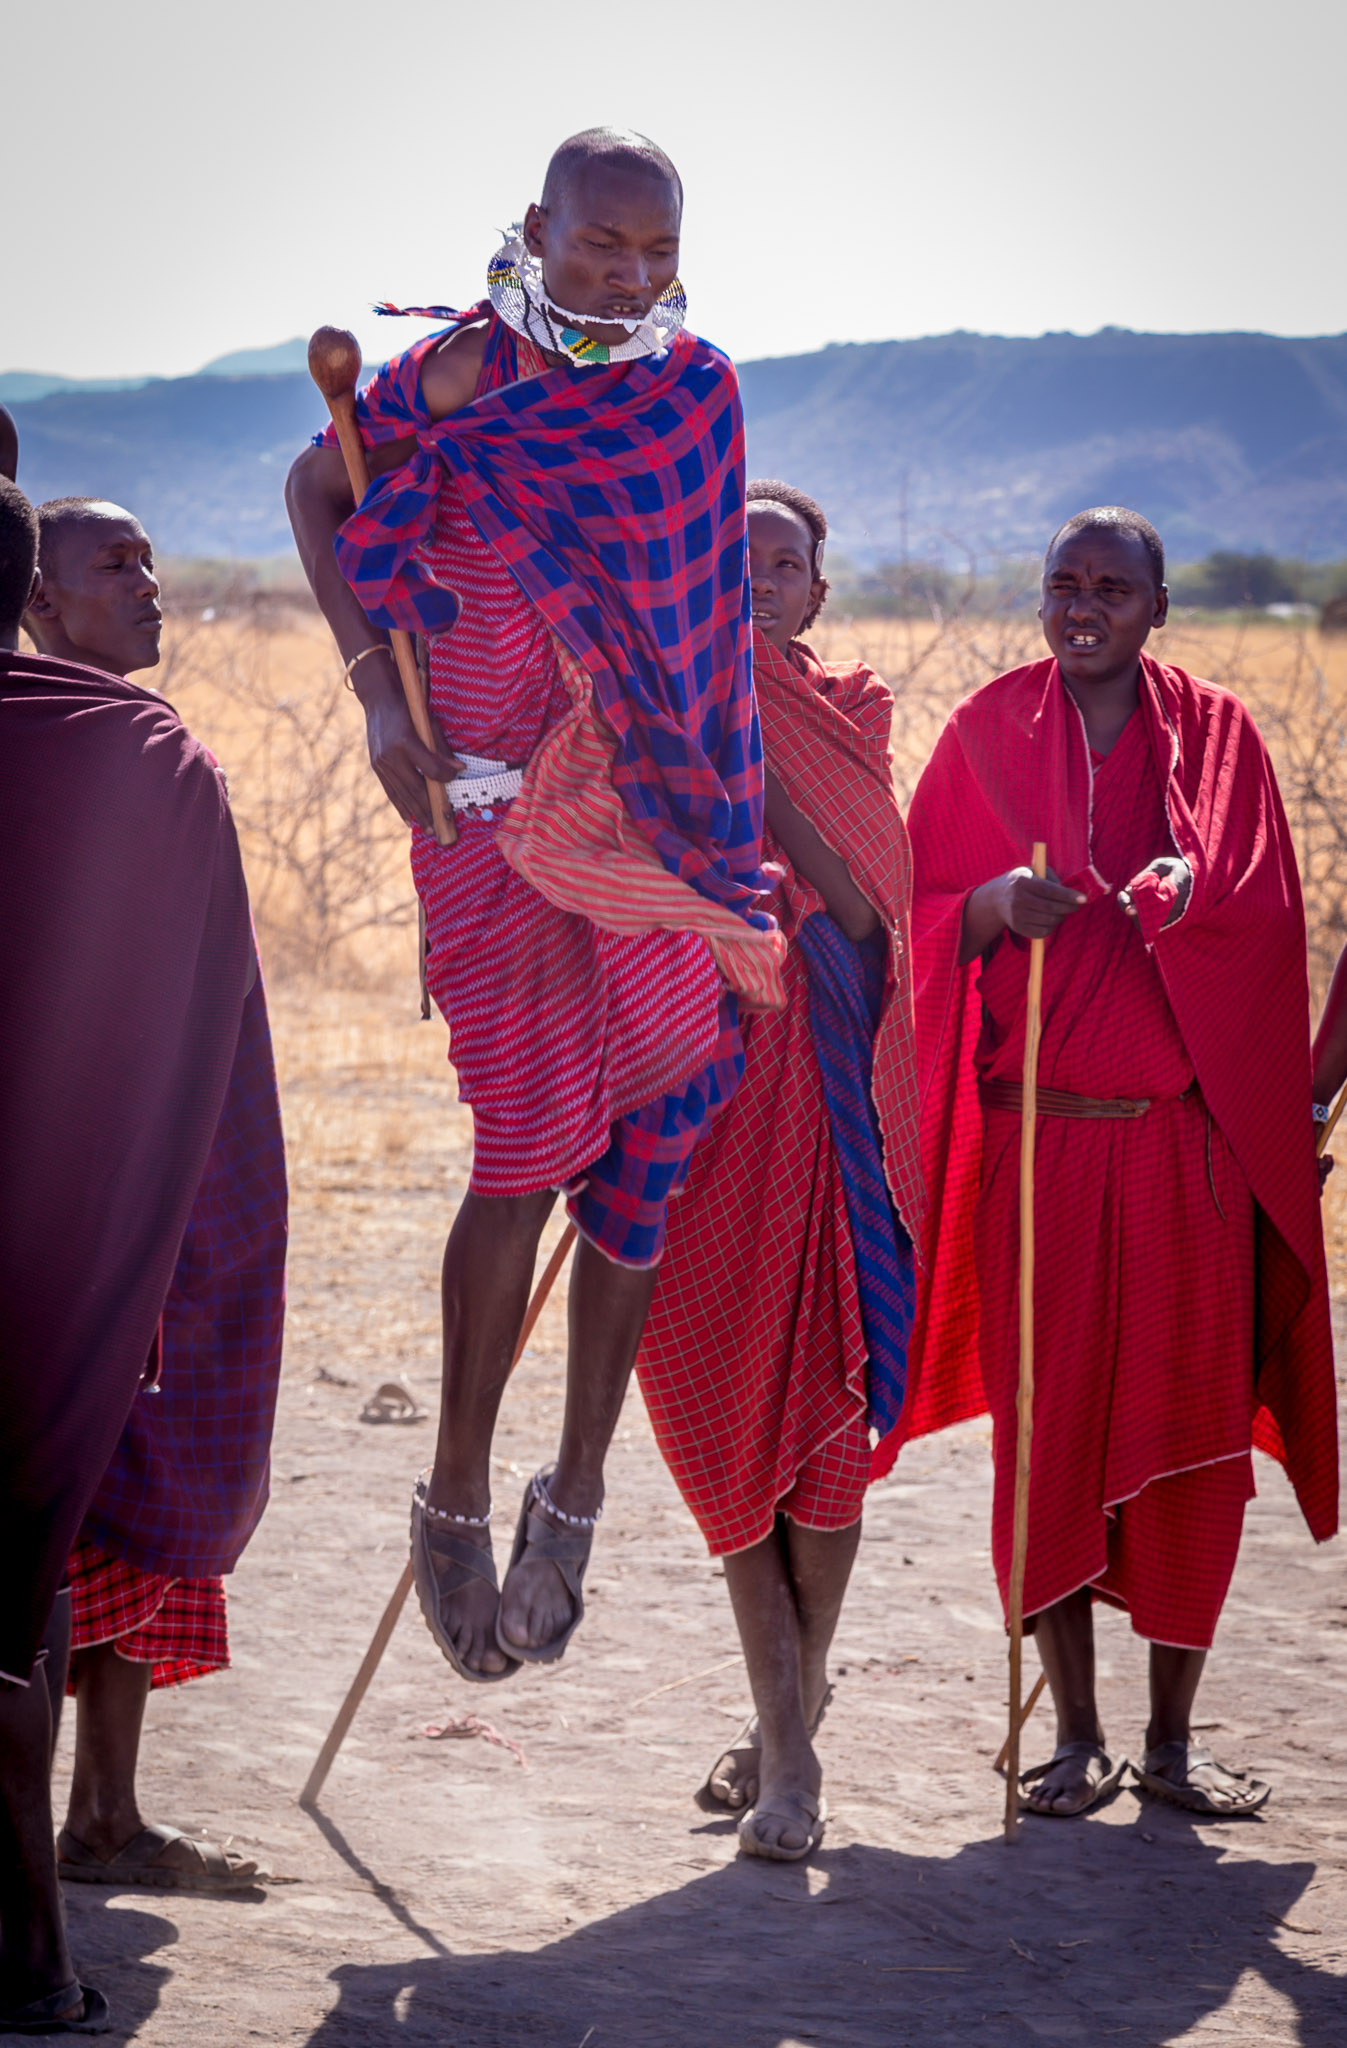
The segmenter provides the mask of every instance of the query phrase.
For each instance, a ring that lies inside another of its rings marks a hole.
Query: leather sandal
[[[64,2034],[102,2034],[110,2031],[112,2023],[107,1999],[96,1989],[73,1980],[69,1984],[8,2013],[0,2013],[0,2035],[49,2036]],[[69,2012],[78,2002],[80,2009],[75,2014]]]
[[[1265,1782],[1217,1764],[1209,1748],[1173,1740],[1146,1751],[1142,1767],[1133,1767],[1135,1779],[1152,1795],[1209,1818],[1243,1818],[1259,1810],[1271,1796],[1271,1786]],[[1220,1805],[1205,1788],[1191,1781],[1191,1772],[1206,1766],[1215,1766],[1236,1783],[1230,1804]],[[1174,1776],[1161,1774],[1170,1766],[1178,1766]]]
[[[760,1755],[762,1745],[757,1713],[751,1715],[730,1747],[720,1751],[702,1784],[692,1796],[700,1811],[723,1816],[740,1811],[714,1791],[714,1780],[720,1765],[728,1755],[739,1768],[747,1767],[753,1757]],[[828,1684],[817,1712],[807,1731],[811,1741],[818,1731],[834,1696],[834,1687]]]
[[[572,1602],[572,1618],[566,1628],[548,1643],[537,1647],[518,1644],[503,1634],[498,1610],[496,1626],[497,1642],[505,1654],[513,1659],[536,1663],[558,1662],[584,1616],[583,1577],[589,1561],[597,1516],[584,1527],[570,1529],[558,1527],[542,1509],[547,1484],[556,1469],[551,1465],[532,1477],[526,1487],[506,1577],[527,1557],[549,1560],[555,1567]]]
[[[1021,1810],[1048,1818],[1069,1819],[1085,1814],[1099,1804],[1117,1788],[1130,1765],[1125,1755],[1113,1763],[1099,1743],[1087,1741],[1062,1743],[1045,1763],[1025,1771],[1020,1777],[1018,1799]],[[1029,1794],[1030,1788],[1042,1780],[1057,1763],[1071,1759],[1097,1760],[1102,1768],[1097,1779],[1092,1776],[1086,1792],[1077,1805],[1066,1808],[1039,1805]]]
[[[802,1860],[812,1854],[819,1845],[828,1819],[826,1803],[807,1794],[800,1794],[788,1804],[756,1806],[743,1816],[738,1825],[739,1851],[743,1854],[777,1861],[790,1862]],[[802,1846],[792,1848],[765,1840],[759,1831],[762,1821],[779,1820],[799,1825],[801,1811],[807,1822],[807,1840]]]
[[[425,1622],[438,1648],[459,1676],[470,1683],[495,1683],[513,1676],[520,1666],[514,1652],[502,1644],[512,1662],[501,1672],[482,1671],[464,1663],[445,1627],[440,1602],[476,1578],[487,1584],[498,1598],[498,1585],[492,1552],[453,1532],[451,1524],[434,1519],[427,1510],[427,1475],[422,1473],[414,1488],[411,1511],[410,1552],[414,1583]]]
[[[119,1888],[142,1887],[203,1892],[223,1892],[253,1888],[263,1881],[258,1862],[226,1849],[214,1841],[188,1835],[176,1827],[153,1823],[141,1829],[111,1858],[104,1862],[66,1828],[57,1837],[58,1873],[61,1880]],[[169,1865],[162,1860],[167,1847],[184,1840],[192,1852],[190,1863]]]

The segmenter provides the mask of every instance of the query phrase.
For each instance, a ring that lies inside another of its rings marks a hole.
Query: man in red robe
[[[169,707],[144,689],[72,661],[17,653],[18,622],[32,592],[37,546],[36,518],[20,490],[0,480],[0,959],[0,1330],[0,1698],[0,2032],[106,2031],[107,2001],[75,1977],[64,1930],[50,1817],[51,1698],[63,1681],[61,1645],[50,1625],[67,1559],[134,1405],[230,1082],[252,960],[247,894],[222,776]]]
[[[271,1431],[281,1362],[286,1234],[284,1155],[265,994],[259,974],[247,993],[225,1103],[183,1237],[160,1323],[158,1377],[139,1394],[80,1531],[69,1565],[71,1689],[77,1701],[75,1757],[66,1825],[58,1842],[62,1878],[89,1883],[223,1891],[252,1884],[259,1866],[218,1843],[142,1818],[135,1784],[149,1691],[202,1677],[230,1664],[225,1582],[265,1508]],[[24,618],[39,655],[123,678],[159,665],[162,618],[150,538],[132,513],[105,501],[71,497],[39,507],[39,580]]]
[[[1126,1760],[1108,1754],[1095,1700],[1092,1601],[1122,1606],[1150,1642],[1151,1715],[1139,1779],[1152,1792],[1209,1815],[1251,1812],[1269,1792],[1191,1744],[1192,1703],[1235,1563],[1256,1444],[1284,1460],[1315,1538],[1336,1530],[1337,1474],[1334,1378],[1311,1114],[1305,931],[1295,857],[1265,745],[1238,699],[1142,652],[1168,608],[1160,537],[1138,514],[1106,507],[1069,520],[1047,551],[1040,614],[1052,657],[996,679],[955,709],[913,798],[914,939],[924,1162],[933,1211],[912,1364],[957,1412],[978,1370],[994,1425],[993,1557],[1004,1599],[1009,1575],[1016,1438],[1019,1132],[1029,939],[1046,939],[1036,1172],[1035,1405],[1024,1608],[1057,1706],[1059,1747],[1050,1763],[1026,1774],[1025,1805],[1056,1816],[1084,1812],[1119,1781]],[[1034,841],[1046,841],[1051,873],[1041,882],[1023,865]]]

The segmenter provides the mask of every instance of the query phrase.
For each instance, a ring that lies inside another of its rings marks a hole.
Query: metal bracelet
[[[354,691],[354,685],[351,679],[353,670],[367,655],[374,653],[387,653],[391,651],[387,642],[383,643],[373,643],[358,652],[345,666],[343,673],[343,680],[347,689]]]

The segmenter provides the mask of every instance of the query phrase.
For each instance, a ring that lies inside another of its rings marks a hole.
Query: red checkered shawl
[[[1194,873],[1189,903],[1172,927],[1173,884],[1148,875],[1134,891],[1142,934],[1154,957],[1204,1099],[1249,1183],[1258,1207],[1257,1444],[1286,1463],[1312,1534],[1331,1535],[1337,1520],[1336,1417],[1329,1305],[1312,1136],[1305,928],[1295,856],[1267,749],[1242,703],[1218,687],[1144,656],[1140,710],[1165,797],[1173,843]],[[909,1364],[921,1381],[917,1406],[948,1420],[982,1409],[971,1237],[983,1140],[972,1059],[979,1024],[974,965],[958,966],[963,904],[974,887],[1027,860],[1034,841],[1045,840],[1055,873],[1094,902],[1107,887],[1090,862],[1092,768],[1082,723],[1050,658],[997,678],[956,708],[918,785],[909,814],[915,867],[913,922],[918,1057],[922,1096],[922,1154],[932,1206],[927,1266]]]
[[[890,962],[882,1015],[875,1039],[872,1092],[882,1134],[885,1176],[895,1205],[915,1246],[920,1248],[926,1204],[918,1144],[918,1100],[910,958],[911,856],[893,787],[890,742],[894,698],[887,686],[865,663],[824,664],[805,641],[792,642],[789,658],[755,633],[754,674],[766,757],[787,795],[847,866],[856,885],[879,913],[890,938]]]

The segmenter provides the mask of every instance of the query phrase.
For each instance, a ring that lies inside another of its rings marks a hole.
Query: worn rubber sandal
[[[425,1622],[438,1648],[459,1676],[469,1683],[496,1683],[513,1676],[520,1666],[512,1651],[502,1644],[513,1661],[501,1672],[485,1672],[463,1662],[443,1624],[440,1599],[459,1590],[473,1578],[483,1580],[498,1597],[498,1585],[492,1552],[452,1533],[448,1525],[433,1520],[427,1513],[426,1500],[427,1479],[424,1473],[415,1484],[411,1509],[410,1552],[414,1583]]]
[[[108,2033],[112,2027],[108,2000],[96,1989],[73,1980],[69,1984],[8,2014],[0,2014],[0,2035],[49,2036],[64,2034],[90,2035]],[[82,2011],[78,2017],[60,2017],[78,1999],[82,2000]]]
[[[556,1468],[547,1467],[527,1483],[506,1577],[527,1555],[533,1559],[546,1559],[556,1567],[572,1603],[572,1617],[567,1627],[548,1643],[537,1647],[518,1645],[503,1634],[498,1611],[496,1629],[497,1643],[509,1658],[536,1663],[558,1662],[584,1616],[583,1577],[589,1561],[594,1535],[594,1527],[572,1531],[560,1528],[539,1510],[535,1510],[539,1483],[545,1486]]]
[[[57,1842],[59,1877],[64,1881],[123,1888],[136,1887],[218,1893],[253,1888],[263,1880],[258,1864],[253,1859],[235,1856],[213,1841],[188,1835],[176,1828],[158,1823],[144,1827],[106,1863],[67,1830],[61,1830]],[[187,1841],[195,1853],[193,1867],[166,1865],[159,1861],[165,1848],[177,1841]]]
[[[732,1745],[720,1752],[693,1798],[700,1811],[721,1816],[736,1814],[741,1810],[718,1796],[714,1789],[715,1776],[726,1757],[733,1758],[737,1767],[747,1768],[752,1757],[760,1754],[762,1745],[758,1720],[755,1713],[746,1722]],[[828,1684],[819,1708],[807,1731],[811,1740],[817,1733],[834,1696],[834,1687]]]
[[[1243,1796],[1237,1805],[1219,1805],[1204,1788],[1189,1781],[1192,1769],[1217,1764],[1210,1748],[1173,1741],[1146,1751],[1142,1767],[1132,1767],[1138,1783],[1154,1796],[1209,1818],[1234,1819],[1246,1817],[1258,1811],[1270,1799],[1272,1787],[1265,1782],[1218,1765],[1231,1778],[1237,1781]],[[1176,1779],[1161,1775],[1155,1767],[1165,1763],[1179,1764],[1182,1774]]]
[[[738,1823],[739,1853],[767,1860],[789,1862],[803,1860],[814,1852],[819,1846],[828,1819],[826,1803],[809,1795],[801,1795],[793,1805],[803,1811],[808,1821],[808,1840],[797,1848],[766,1842],[756,1830],[763,1820],[776,1819],[798,1823],[798,1815],[792,1806],[780,1805],[754,1806]]]
[[[428,1419],[428,1410],[419,1403],[412,1389],[404,1378],[385,1380],[362,1406],[359,1419],[366,1424],[404,1424],[417,1423]]]
[[[1020,1777],[1018,1799],[1021,1810],[1046,1818],[1063,1819],[1076,1818],[1090,1811],[1116,1790],[1129,1766],[1129,1761],[1124,1755],[1114,1764],[1099,1744],[1091,1742],[1062,1743],[1047,1761],[1024,1772]],[[1076,1757],[1099,1758],[1104,1771],[1079,1805],[1066,1809],[1039,1806],[1027,1796],[1030,1787],[1043,1779],[1057,1762]]]

